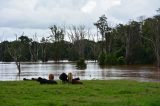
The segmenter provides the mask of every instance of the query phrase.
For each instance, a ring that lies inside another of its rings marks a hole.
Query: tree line
[[[12,41],[1,41],[0,46],[0,61],[10,62],[11,61],[26,61],[30,61],[35,62],[40,60],[44,62],[51,60],[57,61],[62,60],[76,61],[81,59],[88,60],[98,60],[100,65],[105,65],[128,64],[155,64],[160,67],[160,14],[156,14],[158,15],[144,19],[142,16],[140,21],[135,21],[133,20],[128,22],[128,24],[120,24],[113,28],[108,26],[107,17],[104,15],[102,15],[97,22],[93,23],[97,29],[97,34],[92,34],[90,30],[83,25],[66,27],[62,26],[60,27],[55,25],[49,28],[52,34],[47,37],[42,37],[40,41],[37,40],[37,36],[35,33],[34,38],[30,38],[26,35],[24,33],[17,38],[16,40]],[[67,37],[68,40],[64,39]]]

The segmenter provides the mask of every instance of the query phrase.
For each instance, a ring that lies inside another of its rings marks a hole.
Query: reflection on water
[[[87,69],[83,70],[77,70],[74,63],[65,62],[57,64],[52,62],[44,63],[22,63],[21,67],[22,69],[21,75],[20,76],[16,73],[18,73],[15,63],[2,63],[1,61],[0,66],[0,80],[21,80],[24,78],[36,78],[40,77],[47,78],[50,73],[53,73],[55,76],[55,80],[59,79],[59,75],[64,72],[67,73],[72,72],[75,78],[76,77],[80,77],[80,79],[85,80],[100,79],[98,80],[121,79],[128,79],[142,81],[156,81],[160,82],[160,69],[157,68],[153,66],[148,65],[144,66],[120,66],[111,66],[103,68],[99,67],[100,66],[96,63],[92,62],[87,62]]]

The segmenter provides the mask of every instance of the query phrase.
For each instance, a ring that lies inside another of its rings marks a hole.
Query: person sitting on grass
[[[49,74],[49,80],[54,80],[54,75],[53,74]]]
[[[74,84],[84,84],[78,80],[81,80],[78,78],[73,78],[73,74],[72,73],[68,73],[68,82]]]
[[[78,81],[81,79],[77,78],[73,78],[73,77],[72,73],[68,73],[68,77],[66,73],[62,73],[59,77],[60,80],[62,80],[62,83],[66,83],[77,84],[82,84],[82,82]]]
[[[68,73],[68,82],[71,83],[72,83],[73,77],[72,73]]]
[[[68,77],[66,73],[62,73],[59,77],[59,78],[62,82],[64,84],[68,82],[67,76]]]

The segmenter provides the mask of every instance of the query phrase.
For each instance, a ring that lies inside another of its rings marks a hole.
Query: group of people
[[[73,74],[72,73],[68,73],[68,76],[66,73],[62,73],[59,77],[59,78],[62,82],[63,83],[67,83],[78,84],[82,84],[82,81],[81,83],[79,78],[73,78]]]
[[[82,82],[80,82],[80,78],[73,78],[73,74],[72,73],[68,73],[68,75],[65,73],[61,73],[63,74],[60,74],[59,78],[62,82],[63,83],[77,84],[82,84]],[[35,80],[39,82],[41,83],[39,84],[57,84],[57,83],[54,79],[54,74],[49,74],[49,75],[48,79],[43,78],[39,77],[36,79],[37,78],[33,78],[30,80]],[[22,80],[29,80],[31,79],[27,79],[25,78]]]

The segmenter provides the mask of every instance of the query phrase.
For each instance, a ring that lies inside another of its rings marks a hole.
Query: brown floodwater
[[[21,64],[21,70],[22,70],[20,75],[19,77],[18,72],[16,66],[14,62],[8,63],[1,62],[0,65],[0,79],[1,81],[16,80],[21,80],[24,78],[28,78],[28,79],[41,77],[46,78],[48,78],[48,75],[51,73],[55,75],[55,79],[57,80],[59,79],[59,75],[64,72],[67,73],[72,72],[74,76],[74,77],[78,77],[82,80],[106,80],[121,79],[134,80],[148,82],[160,82],[160,69],[152,65],[131,65],[127,66],[127,65],[118,66],[114,66],[100,67],[97,63],[90,61],[86,62],[87,64],[87,68],[84,70],[77,70],[75,66],[75,63],[67,62],[68,61],[63,61],[58,64],[53,62],[41,63],[43,62],[29,63],[25,62]]]

